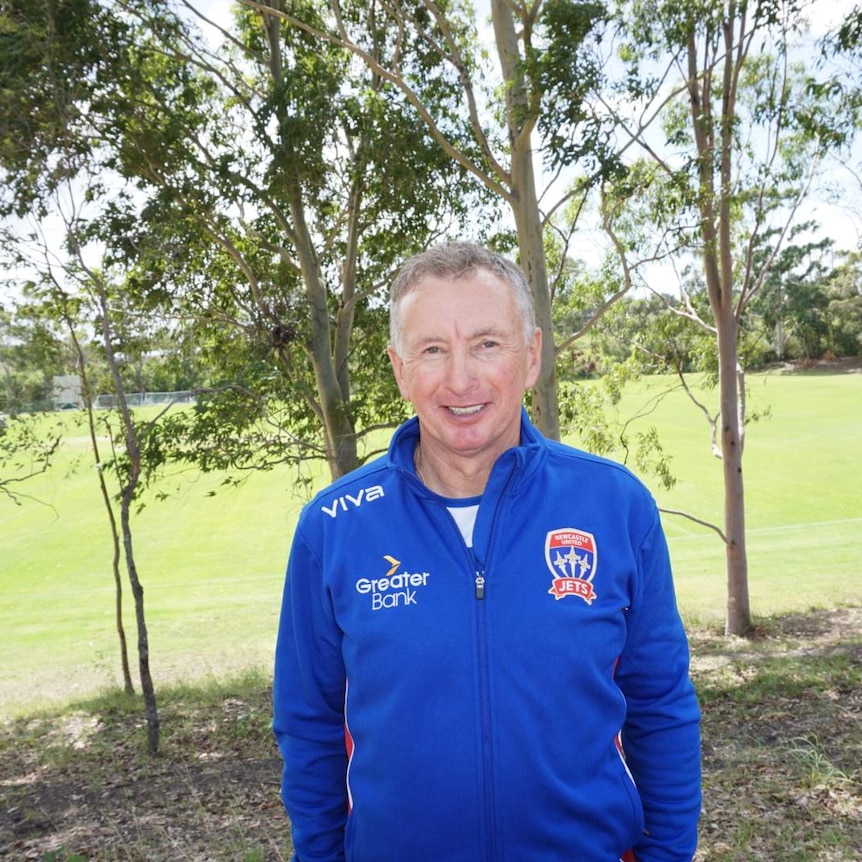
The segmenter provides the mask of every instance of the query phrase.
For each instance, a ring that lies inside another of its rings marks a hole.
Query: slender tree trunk
[[[318,265],[312,239],[307,227],[298,186],[288,176],[287,185],[296,238],[296,245],[309,302],[311,331],[309,348],[317,389],[319,410],[326,442],[326,455],[332,478],[336,478],[356,468],[359,463],[358,459],[355,426],[349,414],[349,402],[343,398],[332,350],[332,334],[327,289]]]
[[[74,326],[64,310],[63,312],[76,354],[78,368],[82,380],[91,446],[97,471],[102,499],[107,515],[113,545],[112,568],[115,590],[115,624],[118,634],[124,690],[127,694],[134,694],[134,687],[131,676],[126,635],[123,620],[123,593],[120,566],[121,546],[113,507],[102,469],[102,463],[96,430],[92,399],[92,393],[86,371],[84,355],[74,331]]]
[[[687,48],[688,86],[693,130],[698,161],[699,190],[698,195],[704,251],[704,272],[711,311],[715,322],[719,370],[720,438],[723,471],[727,593],[726,634],[745,636],[751,628],[745,531],[744,487],[742,466],[743,440],[742,394],[739,387],[738,323],[734,279],[732,225],[732,157],[738,71],[734,63],[742,60],[734,50],[733,8],[722,28],[725,50],[722,71],[720,111],[713,102],[713,69],[698,70],[699,55],[694,29],[689,36]],[[716,177],[716,154],[718,158],[718,173]]]
[[[731,311],[719,321],[718,331],[721,444],[724,485],[724,516],[726,543],[727,604],[726,611],[726,634],[741,636],[749,634],[752,625],[749,599],[747,553],[746,549],[744,481],[742,461],[743,455],[743,440],[739,404],[741,396],[739,385],[737,321]]]
[[[145,706],[148,748],[152,754],[157,754],[159,746],[160,722],[154,684],[150,669],[148,632],[144,607],[144,590],[138,575],[133,548],[130,513],[135,482],[126,485],[123,490],[121,505],[121,520],[123,540],[127,569],[134,599],[138,638],[138,662],[141,685]]]
[[[497,49],[506,86],[506,110],[510,144],[511,172],[510,183],[512,208],[517,230],[521,263],[533,292],[537,323],[542,331],[541,371],[533,390],[532,414],[537,427],[548,437],[559,439],[560,434],[555,367],[556,359],[551,308],[552,304],[544,250],[542,218],[537,199],[531,132],[534,123],[529,104],[530,96],[524,79],[518,48],[518,39],[511,5],[505,0],[492,0],[491,6]]]
[[[532,153],[513,153],[513,187],[517,176],[523,169],[524,175],[518,179],[519,199],[515,208],[521,263],[532,289],[537,323],[542,332],[541,368],[532,396],[532,419],[545,436],[555,439],[560,437],[559,413],[556,380],[556,356],[552,315],[552,305],[545,258],[540,214],[536,197],[532,163]],[[515,165],[525,162],[517,172]]]
[[[339,369],[333,351],[333,335],[331,326],[328,290],[320,268],[311,233],[308,228],[300,181],[293,172],[294,159],[291,145],[285,136],[288,125],[286,106],[280,101],[276,111],[282,136],[280,164],[293,227],[295,246],[309,307],[310,334],[308,347],[316,383],[317,401],[313,406],[323,426],[327,460],[333,480],[359,466],[355,425],[350,414],[346,359]],[[262,13],[268,41],[270,71],[277,93],[282,91],[283,63],[279,16]],[[278,0],[270,0],[268,6],[279,13],[284,5]],[[347,312],[351,317],[341,323],[344,327],[352,321],[352,303]]]
[[[160,725],[155,689],[149,663],[149,643],[144,604],[144,590],[138,574],[133,546],[130,510],[141,474],[141,461],[136,429],[128,406],[124,386],[112,345],[108,297],[103,284],[96,284],[96,288],[101,314],[103,344],[107,361],[113,380],[123,426],[123,437],[129,462],[128,475],[121,480],[121,504],[120,519],[127,572],[134,600],[138,638],[138,663],[146,716],[148,748],[152,754],[158,753]]]
[[[121,553],[116,523],[109,498],[105,499],[106,489],[100,470],[103,498],[110,513],[109,516],[113,545],[112,569],[115,585],[115,624],[119,637],[122,672],[126,694],[132,695],[135,691],[131,676],[127,641],[123,619],[123,599],[122,584],[119,565]]]
[[[736,117],[737,91],[741,61],[739,55],[734,53],[736,12],[732,2],[722,30],[726,54],[723,65],[721,114],[716,138],[720,155],[719,168],[720,174],[718,237],[721,276],[720,291],[712,297],[717,333],[721,426],[721,441],[725,496],[725,523],[727,568],[727,602],[726,633],[743,636],[749,634],[751,627],[748,587],[748,571],[745,534],[744,488],[742,467],[743,449],[743,421],[739,383],[739,339],[737,297],[734,288],[734,269],[732,232],[733,138],[732,132]]]

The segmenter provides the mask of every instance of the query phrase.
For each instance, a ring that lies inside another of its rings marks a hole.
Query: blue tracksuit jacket
[[[499,457],[480,502],[472,550],[466,546],[442,499],[418,482],[411,463],[419,429],[415,417],[396,430],[388,454],[332,484],[305,507],[298,522],[289,562],[276,651],[274,729],[284,761],[282,790],[299,862],[613,862],[633,847],[639,862],[690,860],[695,849],[700,797],[699,709],[688,674],[688,646],[676,608],[669,561],[656,507],[646,488],[624,467],[543,438],[523,414],[521,444]]]

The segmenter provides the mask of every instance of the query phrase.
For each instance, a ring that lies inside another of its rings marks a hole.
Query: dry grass
[[[289,859],[289,828],[278,798],[279,760],[270,732],[270,691],[264,676],[250,675],[220,686],[176,688],[162,693],[163,746],[159,757],[146,756],[140,703],[115,694],[67,708],[11,721],[0,727],[0,858],[46,862],[199,860],[203,862],[263,862]],[[859,862],[862,858],[862,607],[764,619],[752,641],[728,640],[703,626],[692,629],[694,674],[704,705],[705,802],[698,862],[774,862]]]
[[[847,608],[764,620],[754,640],[725,640],[697,630],[693,634],[694,673],[703,707],[704,811],[698,860],[705,862],[749,862],[781,859],[796,862],[860,862],[862,858],[862,608]]]

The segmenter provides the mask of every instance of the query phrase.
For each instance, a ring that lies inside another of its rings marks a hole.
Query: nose
[[[462,394],[475,389],[478,384],[478,380],[476,372],[476,359],[469,349],[459,349],[451,352],[447,366],[447,386],[453,393]]]

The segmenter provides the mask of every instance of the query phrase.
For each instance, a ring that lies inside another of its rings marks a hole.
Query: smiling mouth
[[[470,416],[475,414],[482,410],[484,405],[482,404],[478,404],[467,407],[463,407],[449,406],[449,410],[456,416]]]

